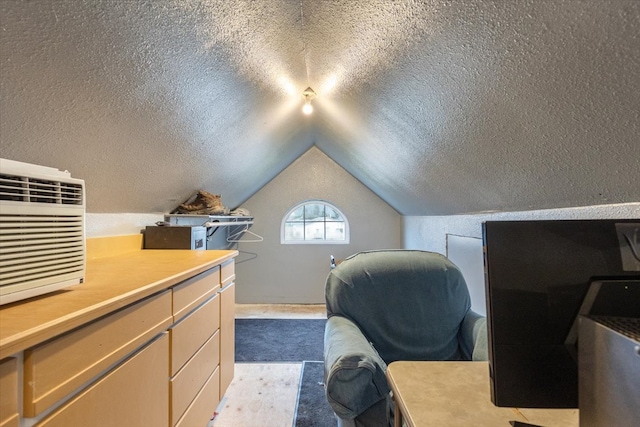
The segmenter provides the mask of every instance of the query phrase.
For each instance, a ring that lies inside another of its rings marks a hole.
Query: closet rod
[[[206,227],[228,226],[238,226],[251,225],[255,222],[251,221],[225,222],[210,222],[208,221],[203,224]]]

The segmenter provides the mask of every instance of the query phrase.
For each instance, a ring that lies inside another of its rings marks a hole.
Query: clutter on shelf
[[[229,215],[234,216],[251,216],[250,211],[247,209],[242,207],[238,207],[230,212]]]
[[[200,190],[194,195],[193,195],[183,203],[178,206],[172,213],[199,215],[229,215],[230,210],[221,203],[221,195],[210,193],[204,190]]]

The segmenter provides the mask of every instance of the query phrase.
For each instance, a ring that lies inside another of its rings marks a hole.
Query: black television
[[[640,317],[640,219],[627,220],[566,220],[488,221],[482,223],[487,316],[489,365],[492,401],[496,406],[530,408],[578,408],[577,321],[578,315],[590,315]]]

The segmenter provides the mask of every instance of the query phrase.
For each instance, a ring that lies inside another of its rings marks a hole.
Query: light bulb
[[[302,108],[302,110],[305,115],[309,115],[313,112],[313,108],[310,102],[305,102],[305,103]]]
[[[311,87],[306,87],[308,88],[303,91],[304,104],[302,108],[302,112],[306,115],[310,115],[313,111],[313,108],[311,104],[311,101],[316,98],[316,94]]]

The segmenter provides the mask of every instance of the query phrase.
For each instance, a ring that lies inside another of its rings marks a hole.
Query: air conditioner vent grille
[[[85,201],[84,181],[70,176],[69,172],[0,158],[0,305],[6,304],[41,295],[82,283],[86,272]]]
[[[54,180],[48,180],[22,176],[18,176],[6,174],[0,174],[0,200],[7,201],[33,203],[65,204],[68,205],[83,205],[83,187],[79,184]]]
[[[3,261],[0,267],[0,286],[15,285],[41,279],[84,271],[84,240],[83,215],[8,215],[0,214],[0,254]]]

